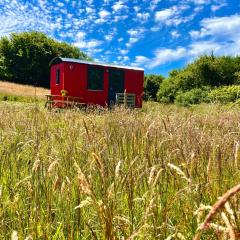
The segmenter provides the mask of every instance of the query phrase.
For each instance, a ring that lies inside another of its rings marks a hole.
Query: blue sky
[[[0,36],[8,35],[12,32],[17,32],[34,30],[41,31],[58,40],[68,42],[78,47],[93,57],[96,61],[144,67],[146,73],[158,73],[166,76],[170,70],[184,66],[200,55],[213,52],[217,55],[235,55],[240,53],[240,0],[131,0],[59,0],[33,0],[29,1],[23,0],[0,0]]]

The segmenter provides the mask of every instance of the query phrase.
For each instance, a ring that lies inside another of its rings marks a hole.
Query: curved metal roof
[[[86,61],[78,59],[68,58],[56,57],[52,59],[49,64],[50,66],[56,64],[63,62],[79,63],[84,64],[99,66],[109,67],[125,69],[133,70],[144,71],[144,69],[143,68],[133,67],[117,65],[113,64],[109,64],[94,62]]]

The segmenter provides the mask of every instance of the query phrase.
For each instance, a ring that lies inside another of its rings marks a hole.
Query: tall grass
[[[116,109],[111,111],[101,110],[83,112],[75,111],[50,112],[34,105],[12,104],[0,104],[0,239],[38,239],[172,239],[192,239],[218,199],[222,195],[229,189],[240,182],[240,150],[239,146],[240,136],[240,112],[213,105],[200,106],[195,109],[187,109],[178,107],[148,104],[141,110]],[[202,239],[226,239],[230,233],[237,235],[240,229],[240,204],[236,194],[214,216],[207,230],[201,229]]]

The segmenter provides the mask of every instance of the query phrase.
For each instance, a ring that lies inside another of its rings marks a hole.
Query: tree
[[[91,60],[88,56],[77,48],[73,46],[66,43],[58,42],[48,37],[44,34],[39,32],[24,32],[22,33],[15,33],[11,34],[9,38],[5,37],[0,39],[0,77],[13,82],[32,85],[36,85],[44,87],[49,87],[50,74],[49,63],[53,58],[57,56]]]
[[[164,78],[164,77],[160,75],[156,75],[150,74],[152,75],[146,75],[144,79],[144,84],[145,100],[151,100],[156,101],[157,99],[156,95]]]
[[[214,88],[222,86],[226,86],[234,84],[239,84],[239,80],[238,73],[240,70],[240,57],[235,57],[227,56],[217,57],[213,55],[207,56],[208,55],[201,56],[192,63],[188,65],[184,68],[180,70],[175,70],[169,73],[169,78],[162,81],[161,87],[157,93],[157,97],[158,101],[163,102],[173,102],[178,94],[181,93],[181,95],[186,92],[190,91],[193,89],[203,89]],[[195,93],[193,91],[191,94]]]

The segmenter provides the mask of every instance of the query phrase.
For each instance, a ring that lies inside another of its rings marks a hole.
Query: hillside
[[[8,82],[4,81],[0,81],[0,92],[1,96],[2,94],[18,96],[34,97],[36,92],[36,96],[39,98],[44,99],[46,94],[50,94],[50,90],[45,88],[29,86],[30,85],[24,85],[13,83]]]

